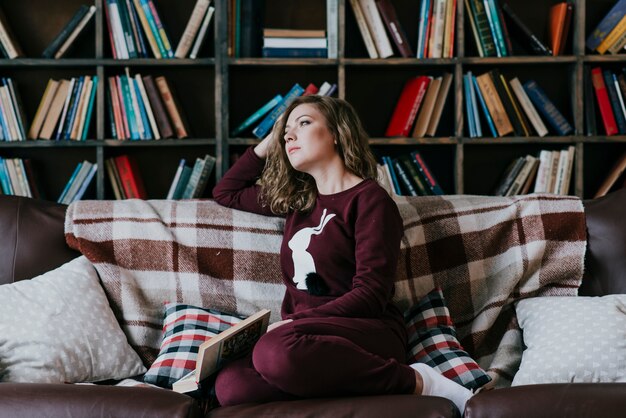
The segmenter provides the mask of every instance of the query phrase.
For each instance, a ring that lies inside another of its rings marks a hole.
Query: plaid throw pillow
[[[469,355],[462,347],[458,341],[453,323],[442,292],[439,288],[435,288],[415,305],[405,313],[405,322],[407,326],[408,340],[408,357],[407,362],[410,364],[418,362],[427,364],[439,371],[444,376],[470,389],[477,389],[492,380]]]
[[[216,310],[202,308],[184,304],[168,303],[166,306],[163,330],[163,338],[158,356],[144,377],[144,382],[171,389],[173,383],[189,372],[195,369],[198,350],[200,345],[205,341],[241,321],[241,317],[223,313]]]

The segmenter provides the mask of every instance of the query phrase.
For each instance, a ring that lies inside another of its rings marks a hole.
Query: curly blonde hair
[[[313,105],[322,114],[331,133],[337,144],[337,151],[347,170],[355,175],[364,179],[376,179],[377,173],[377,163],[369,145],[369,139],[355,110],[347,101],[326,96],[311,95],[300,97],[293,101],[284,113],[283,117],[277,122],[273,130],[274,137],[268,149],[268,158],[260,179],[262,190],[260,197],[262,204],[267,205],[275,214],[286,214],[293,211],[308,211],[313,207],[318,193],[314,178],[306,173],[295,170],[291,165],[286,154],[284,134],[287,120],[291,112],[298,106],[304,104]]]

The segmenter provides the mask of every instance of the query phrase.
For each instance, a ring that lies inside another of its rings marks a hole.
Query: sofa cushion
[[[626,382],[626,295],[610,295],[602,297],[546,297],[525,299],[517,303],[516,308],[519,323],[523,331],[523,338],[526,348],[523,353],[520,369],[514,377],[512,386],[544,383],[617,382]]]
[[[167,303],[165,310],[165,316],[163,328],[163,338],[158,356],[144,377],[145,382],[171,389],[173,383],[188,373],[195,369],[199,346],[212,337],[241,321],[242,318],[224,313],[216,310],[202,308],[185,304]]]
[[[120,379],[144,373],[145,369],[138,356],[129,345],[110,308],[93,266],[85,257],[80,257],[34,279],[0,286],[0,373],[2,381],[42,383],[60,383],[91,382],[112,379]]]
[[[420,362],[428,364],[450,379],[470,389],[477,389],[492,380],[469,355],[462,347],[457,338],[455,329],[441,289],[437,288],[426,295],[420,302],[405,313],[405,320],[407,324],[408,340],[408,363]]]
[[[626,229],[626,222],[624,222],[624,209],[626,205],[626,189],[621,189],[597,199],[584,201],[588,239],[587,246],[587,252],[585,258],[585,270],[582,283],[579,290],[579,296],[601,296],[609,294],[626,294]]]

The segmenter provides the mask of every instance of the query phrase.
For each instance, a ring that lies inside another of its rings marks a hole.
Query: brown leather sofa
[[[320,399],[218,408],[208,412],[204,405],[184,395],[159,389],[96,385],[34,384],[0,383],[0,417],[150,417],[334,417],[458,417],[458,412],[452,403],[442,398],[405,395]],[[66,247],[63,231],[65,207],[54,203],[10,196],[0,196],[0,285],[33,277],[55,268],[79,254]],[[523,386],[480,393],[471,399],[465,411],[465,417],[617,417],[626,410],[626,384],[582,384],[578,383]],[[585,274],[580,291],[581,295],[600,295],[626,292],[626,219],[623,214],[626,203],[626,191],[620,191],[597,200],[585,202],[588,233],[588,246],[585,264]]]

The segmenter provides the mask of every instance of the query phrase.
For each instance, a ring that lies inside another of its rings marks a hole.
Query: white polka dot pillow
[[[491,378],[470,356],[463,348],[457,338],[456,331],[454,326],[442,292],[438,287],[425,296],[414,306],[405,313],[405,322],[407,327],[408,341],[408,357],[407,362],[411,364],[416,362],[425,363],[436,369],[444,376],[470,389],[477,389],[489,382]]]
[[[241,317],[228,314],[215,310],[177,303],[168,303],[165,307],[165,316],[163,330],[163,337],[158,357],[144,376],[144,382],[171,389],[173,383],[195,368],[199,346],[207,340],[242,320]]]
[[[93,265],[85,258],[81,256],[56,269],[32,279],[0,286],[0,380],[13,382],[58,383],[94,382],[111,379],[122,379],[144,373],[145,368],[136,352],[131,348],[110,307]]]
[[[609,295],[601,297],[544,297],[525,299],[518,302],[516,306],[518,321],[522,329],[525,348],[520,367],[512,382],[512,386],[546,383],[595,382],[626,382],[626,295]]]

